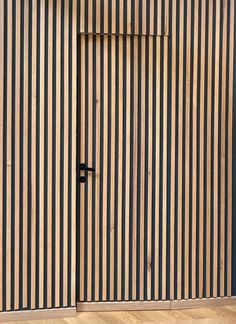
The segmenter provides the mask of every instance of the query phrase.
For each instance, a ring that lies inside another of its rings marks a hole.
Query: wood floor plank
[[[113,312],[98,312],[94,313],[88,312],[82,313],[66,314],[66,311],[61,311],[57,314],[51,315],[37,313],[36,315],[28,315],[23,321],[25,315],[19,315],[19,321],[14,322],[14,315],[8,314],[4,317],[0,317],[0,322],[5,321],[8,316],[9,323],[13,324],[15,323],[30,324],[42,322],[46,324],[54,324],[58,323],[63,324],[72,324],[83,323],[88,324],[97,323],[101,324],[114,323],[120,324],[121,323],[155,323],[160,322],[164,324],[171,323],[179,323],[183,322],[190,323],[194,322],[211,324],[218,323],[236,323],[236,306],[222,306],[220,307],[212,307],[197,309],[174,310],[168,311],[169,310],[161,311],[141,311],[137,312],[133,311]]]

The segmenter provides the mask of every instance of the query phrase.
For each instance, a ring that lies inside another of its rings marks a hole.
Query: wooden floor
[[[104,324],[137,323],[200,323],[214,324],[229,323],[236,323],[236,306],[225,306],[223,307],[217,307],[197,309],[162,311],[145,311],[113,312],[84,313],[79,313],[74,317],[51,319],[43,319],[27,321],[9,322],[10,323],[20,323],[29,324],[33,323],[56,324],[64,323],[75,324],[79,323],[80,324]]]

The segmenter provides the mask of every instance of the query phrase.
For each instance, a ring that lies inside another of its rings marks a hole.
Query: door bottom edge
[[[170,301],[105,301],[99,302],[101,301],[97,302],[78,302],[77,305],[77,312],[93,312],[114,311],[125,311],[146,310],[157,310],[170,309]]]

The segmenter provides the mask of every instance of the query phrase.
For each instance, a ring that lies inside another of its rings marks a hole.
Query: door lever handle
[[[88,166],[84,163],[81,163],[79,168],[82,172],[83,171],[95,172],[95,168],[91,167],[86,167]]]

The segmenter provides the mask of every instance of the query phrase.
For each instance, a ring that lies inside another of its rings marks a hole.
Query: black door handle
[[[91,167],[86,167],[88,166],[84,163],[81,163],[79,168],[82,172],[83,171],[95,172],[95,168]]]

